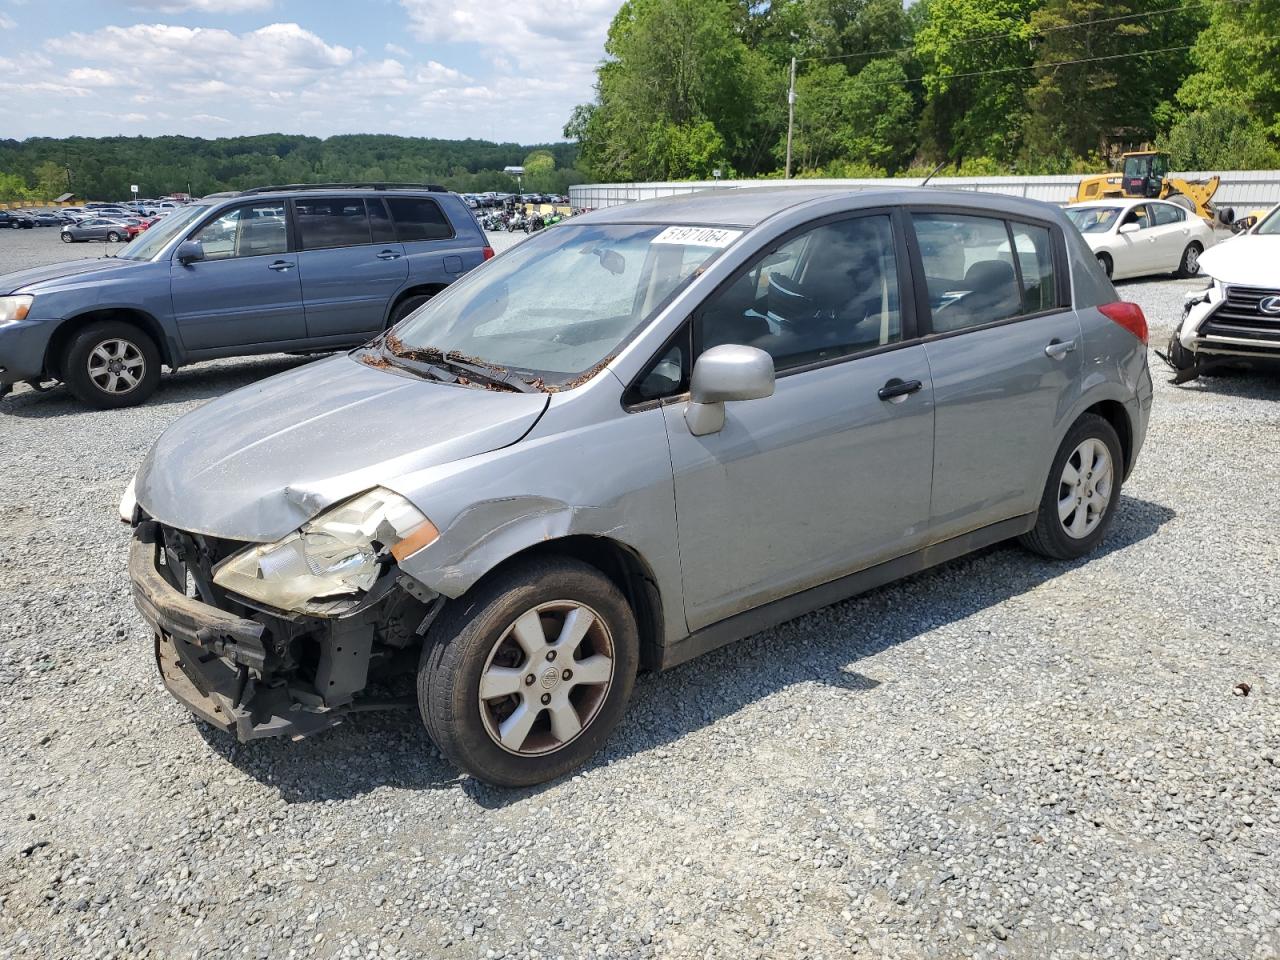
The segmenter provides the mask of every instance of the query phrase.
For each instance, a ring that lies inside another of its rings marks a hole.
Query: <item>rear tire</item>
[[[1176,275],[1180,278],[1190,278],[1199,275],[1199,258],[1203,250],[1199,242],[1191,242],[1184,251]]]
[[[1042,494],[1035,527],[1018,541],[1029,550],[1054,559],[1073,560],[1092,552],[1106,535],[1119,504],[1123,473],[1123,453],[1117,432],[1107,420],[1094,414],[1083,414],[1066,435],[1054,459]]]
[[[415,295],[404,298],[393,310],[389,321],[388,326],[394,326],[414,311],[432,299],[432,295]]]
[[[639,662],[639,640],[634,615],[618,588],[595,568],[570,558],[542,557],[520,563],[447,606],[423,647],[417,682],[421,716],[430,737],[451,762],[478,779],[500,787],[530,786],[559,777],[582,765],[602,747],[625,712]],[[482,698],[482,681],[491,693]]]
[[[65,349],[60,365],[63,379],[74,396],[86,405],[99,409],[113,409],[141,404],[154,392],[159,383],[161,359],[157,346],[150,336],[134,325],[121,321],[102,321],[90,324],[76,334]]]
[[[1097,257],[1098,262],[1103,269],[1108,279],[1112,279],[1114,266],[1112,259],[1107,253],[1099,253]]]

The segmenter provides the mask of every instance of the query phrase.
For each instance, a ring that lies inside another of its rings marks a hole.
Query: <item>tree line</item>
[[[1280,0],[920,0],[905,6],[902,0],[626,0],[612,22],[592,101],[575,108],[563,132],[582,147],[579,165],[595,179],[632,181],[739,176],[780,176],[785,165],[789,75],[793,57],[797,74],[792,158],[794,175],[838,177],[923,174],[941,163],[960,175],[1101,172],[1119,150],[1152,144],[1171,153],[1174,169],[1280,169]]]
[[[351,135],[326,138],[271,134],[210,140],[175,136],[0,140],[0,199],[50,200],[67,192],[86,199],[127,199],[131,184],[138,184],[142,197],[155,197],[182,191],[196,195],[285,183],[386,181],[441,184],[460,192],[515,191],[517,181],[502,172],[505,166],[524,165],[527,171],[520,184],[526,192],[563,193],[586,176],[575,168],[577,146],[566,142],[531,146],[475,140],[450,140],[377,135]]]

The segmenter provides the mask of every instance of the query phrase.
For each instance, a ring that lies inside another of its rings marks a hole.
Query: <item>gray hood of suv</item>
[[[179,529],[237,540],[267,542],[287,535],[328,506],[413,471],[484,453],[516,442],[530,430],[549,404],[547,394],[519,394],[426,381],[395,371],[370,367],[346,355],[311,364],[241,389],[209,403],[172,424],[153,446],[138,472],[135,491],[140,507],[156,520]]]

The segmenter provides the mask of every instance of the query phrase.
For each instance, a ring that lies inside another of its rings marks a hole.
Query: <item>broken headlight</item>
[[[369,591],[386,563],[401,559],[433,542],[439,534],[434,526],[416,507],[399,495],[382,488],[376,488],[329,509],[293,533],[273,543],[252,546],[231,556],[214,570],[214,583],[227,590],[281,609],[308,612],[312,602]]]

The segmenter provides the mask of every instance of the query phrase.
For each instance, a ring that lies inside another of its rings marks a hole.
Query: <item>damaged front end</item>
[[[284,609],[227,588],[226,582],[254,591],[255,584],[226,575],[229,570],[246,577],[247,558],[280,546],[251,544],[185,532],[139,516],[128,564],[135,602],[153,632],[157,665],[166,688],[196,715],[243,742],[273,736],[303,737],[334,726],[352,711],[407,707],[414,701],[383,684],[410,675],[420,641],[444,600],[399,571],[392,548],[374,539],[376,567],[350,592],[309,598],[296,590],[290,603],[299,609]],[[386,691],[374,697],[370,688]]]
[[[1182,320],[1170,339],[1166,353],[1158,354],[1175,372],[1173,383],[1183,383],[1196,379],[1210,363],[1228,363],[1271,366],[1280,362],[1280,287],[1226,284],[1214,278],[1205,289],[1186,295]]]

